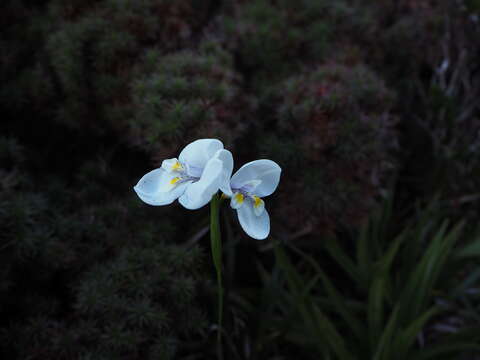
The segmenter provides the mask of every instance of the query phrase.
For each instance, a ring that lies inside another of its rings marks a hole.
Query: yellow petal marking
[[[254,199],[254,206],[255,208],[261,205],[262,201],[260,197],[254,195],[253,197]]]
[[[183,168],[180,162],[177,160],[172,166],[172,170],[175,171],[182,170]]]
[[[170,181],[170,184],[173,185],[174,185],[179,181],[182,179],[179,177],[174,177],[176,178],[172,178]]]
[[[235,196],[235,200],[240,204],[242,204],[244,200],[244,195],[240,193],[237,193]]]

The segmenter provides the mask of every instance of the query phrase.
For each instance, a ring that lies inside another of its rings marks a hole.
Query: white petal
[[[165,187],[173,176],[160,168],[152,171],[143,176],[134,188],[138,196],[147,204],[157,206],[170,204],[182,195],[187,187],[192,182],[187,182],[179,184],[170,191],[166,192],[162,192],[161,189]]]
[[[224,194],[228,196],[232,196],[232,191],[230,185],[230,180],[232,175],[233,167],[233,157],[230,151],[223,149],[217,151],[214,157],[220,160],[223,164],[223,168],[221,177],[220,182],[220,189]]]
[[[204,206],[209,202],[214,194],[218,191],[223,167],[223,163],[219,160],[214,158],[208,161],[202,174],[200,180],[189,185],[184,194],[179,199],[179,201],[185,208],[194,210]]]
[[[170,158],[172,159],[167,159],[162,162],[161,168],[168,172],[176,171],[180,171],[183,170],[183,167],[179,161],[175,158]]]
[[[281,170],[280,166],[273,161],[265,159],[250,162],[242,166],[233,176],[231,180],[231,184],[232,188],[240,188],[252,180],[261,180],[253,192],[251,193],[260,197],[264,197],[273,193],[277,187],[280,179]]]
[[[270,221],[268,213],[265,209],[260,216],[256,216],[254,213],[253,205],[247,203],[245,206],[240,207],[237,211],[238,218],[242,228],[249,236],[253,238],[258,240],[262,240],[266,238],[269,234],[270,230]]]
[[[187,145],[181,152],[179,156],[180,163],[187,164],[192,169],[204,169],[207,163],[215,154],[219,150],[224,148],[222,142],[216,139],[199,139]],[[194,176],[200,175],[198,174],[188,174]]]
[[[245,201],[245,199],[244,195],[238,192],[235,193],[231,195],[233,195],[231,198],[230,204],[231,208],[236,209],[240,208],[243,205]]]

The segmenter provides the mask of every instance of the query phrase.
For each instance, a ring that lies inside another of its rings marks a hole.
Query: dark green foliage
[[[478,232],[461,224],[451,225],[434,203],[400,223],[393,221],[393,203],[389,201],[360,231],[340,238],[345,245],[339,244],[339,239],[323,238],[321,246],[309,246],[305,252],[292,245],[283,246],[279,241],[274,246],[276,266],[270,272],[259,265],[258,269],[263,285],[257,292],[245,292],[240,300],[232,300],[238,324],[246,317],[248,326],[240,327],[242,336],[254,335],[252,347],[255,359],[265,357],[280,344],[303,359],[327,358],[332,359],[457,359],[459,355],[472,356],[480,354],[480,331],[472,308],[460,303],[452,304],[460,298],[467,299],[472,304],[478,304],[478,295],[470,294],[473,279],[457,286],[463,259],[467,256],[479,263]],[[259,317],[255,316],[260,306]],[[456,286],[456,293],[450,291]]]

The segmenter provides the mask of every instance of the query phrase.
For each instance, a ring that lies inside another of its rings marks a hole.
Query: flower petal
[[[191,181],[179,184],[170,191],[166,192],[162,191],[172,179],[172,175],[167,173],[166,171],[161,168],[151,171],[143,176],[134,188],[135,191],[141,200],[150,205],[158,206],[170,204],[182,195]]]
[[[252,194],[262,197],[268,196],[274,192],[278,185],[280,178],[281,170],[280,166],[273,161],[265,159],[250,162],[242,166],[233,176],[231,180],[231,187],[238,189],[253,180],[261,180],[261,182],[252,192]]]
[[[232,196],[232,191],[230,185],[230,180],[232,175],[233,167],[233,157],[230,151],[223,149],[217,151],[214,157],[220,160],[223,164],[223,168],[220,181],[220,189],[224,194],[228,196]]]
[[[195,182],[188,186],[184,194],[179,199],[179,201],[185,208],[193,210],[200,208],[207,204],[211,199],[214,194],[219,190],[221,175],[222,175],[223,163],[218,159],[213,158],[207,163],[199,181]]]
[[[258,240],[262,240],[266,238],[269,234],[270,230],[270,221],[268,213],[265,209],[259,216],[255,215],[253,207],[251,204],[246,204],[238,209],[237,208],[237,213],[240,224],[244,231],[251,237]]]
[[[206,165],[209,160],[213,157],[218,150],[223,149],[223,145],[222,142],[216,139],[199,139],[187,145],[181,152],[179,156],[180,163],[186,164],[193,169],[203,169]],[[197,176],[197,174],[189,174],[192,176]]]

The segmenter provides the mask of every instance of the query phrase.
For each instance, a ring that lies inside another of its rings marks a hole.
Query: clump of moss
[[[278,76],[278,72],[285,72],[290,64],[287,60],[296,54],[301,45],[302,34],[299,30],[288,26],[288,14],[267,1],[250,1],[233,7],[231,16],[225,17],[224,21],[226,32],[229,37],[229,45],[237,51],[238,59],[243,67],[255,73],[255,78],[262,77]]]
[[[204,281],[203,252],[197,247],[186,248],[175,244],[176,237],[180,235],[173,225],[174,214],[167,219],[157,207],[155,211],[136,200],[130,186],[125,196],[126,184],[132,184],[122,165],[119,169],[104,160],[107,154],[97,154],[95,160],[87,159],[78,164],[74,175],[67,180],[57,174],[45,172],[38,174],[30,168],[36,163],[25,157],[27,150],[15,138],[0,138],[0,145],[0,242],[2,267],[0,273],[0,336],[2,343],[0,354],[3,358],[64,359],[112,358],[127,357],[133,359],[171,359],[193,338],[201,340],[205,337],[208,322],[199,297]],[[38,156],[38,151],[29,155]]]
[[[287,0],[274,1],[266,0],[252,0],[236,3],[225,9],[225,15],[221,17],[221,22],[227,41],[226,45],[235,54],[237,63],[254,87],[262,87],[300,70],[304,64],[317,63],[331,57],[337,50],[332,45],[334,39],[339,42],[344,40],[344,30],[349,29],[364,30],[365,16],[364,11],[354,7],[343,1],[303,0],[294,2]]]
[[[27,356],[33,359],[55,358],[60,359],[81,359],[85,356],[101,356],[107,359],[118,357],[126,357],[134,359],[173,359],[181,348],[182,337],[199,337],[205,334],[208,323],[205,316],[197,302],[197,284],[200,276],[199,267],[201,254],[198,248],[182,249],[175,246],[159,243],[154,246],[140,248],[133,246],[122,250],[114,260],[94,266],[79,278],[72,292],[72,304],[66,304],[56,296],[48,297],[44,294],[29,294],[28,300],[31,316],[9,329],[10,334],[5,340],[21,358]]]
[[[395,141],[395,134],[392,127],[393,119],[389,112],[394,99],[393,95],[376,75],[365,66],[323,65],[288,79],[273,89],[267,103],[276,105],[270,126],[277,129],[276,134],[265,134],[267,140],[262,144],[262,152],[280,161],[285,169],[279,202],[283,213],[281,218],[288,219],[291,228],[300,228],[304,223],[322,224],[322,231],[334,229],[338,224],[352,224],[365,217],[381,191],[385,173],[393,163],[389,148]]]
[[[52,119],[74,131],[86,132],[96,136],[116,136],[122,142],[139,146],[157,159],[178,150],[179,139],[184,143],[199,137],[220,137],[230,148],[246,127],[254,103],[243,94],[241,78],[235,72],[233,58],[206,29],[200,38],[198,33],[210,22],[213,1],[202,2],[187,0],[177,2],[148,0],[140,2],[103,0],[96,2],[76,2],[67,4],[57,1],[48,3],[44,20],[39,27],[43,36],[29,65],[24,72],[29,84],[18,83],[23,77],[17,78],[16,88],[24,89],[24,101],[41,111],[41,116]]]
[[[135,143],[162,158],[178,150],[179,138],[183,141],[206,137],[221,138],[227,147],[232,148],[235,140],[239,139],[244,133],[250,120],[248,115],[252,113],[253,103],[243,93],[240,87],[241,81],[233,70],[231,56],[220,48],[210,42],[204,42],[198,51],[185,50],[164,56],[158,51],[154,50],[147,52],[140,66],[141,70],[132,85],[132,92],[134,115],[129,121],[130,129]]]
[[[46,3],[30,20],[26,6],[12,7],[11,12],[17,14],[24,21],[22,35],[29,43],[19,49],[12,47],[10,59],[0,66],[1,73],[16,72],[21,73],[11,82],[7,82],[6,87],[1,93],[9,98],[8,106],[18,105],[12,111],[27,105],[39,112],[41,117],[48,117],[76,131],[107,135],[114,133],[124,139],[128,138],[129,119],[136,116],[132,102],[131,85],[134,77],[143,78],[146,74],[138,74],[137,61],[141,61],[148,50],[154,48],[161,56],[181,48],[191,48],[198,33],[210,21],[213,1],[184,0],[173,2],[164,0],[130,1],[109,1],[65,2],[53,0]],[[30,48],[28,61],[20,58]],[[24,65],[20,70],[16,62]],[[10,31],[17,29],[13,23]]]
[[[58,120],[77,128],[88,126],[98,130],[104,130],[109,127],[120,129],[124,128],[126,119],[131,116],[129,85],[132,77],[134,64],[148,48],[155,46],[164,53],[188,44],[195,30],[203,25],[210,3],[206,2],[202,4],[192,1],[181,1],[177,2],[148,0],[140,2],[104,0],[85,9],[85,5],[79,4],[68,6],[62,3],[55,2],[49,7],[51,19],[58,19],[54,31],[47,36],[45,49],[50,60],[53,75],[57,78],[64,102],[58,111]]]

